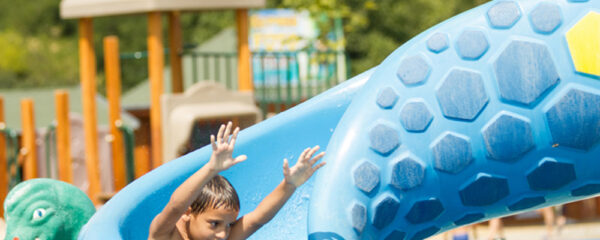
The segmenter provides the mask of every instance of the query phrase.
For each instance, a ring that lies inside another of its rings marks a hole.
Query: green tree
[[[352,74],[357,74],[377,65],[394,50],[415,35],[432,26],[461,12],[488,1],[485,0],[267,0],[267,8],[282,7],[307,10],[314,16],[321,31],[321,40],[327,39],[326,35],[333,27],[335,19],[342,19],[345,38],[345,47],[350,59]],[[7,0],[0,0],[0,8],[4,11],[0,16],[0,88],[33,87],[53,87],[78,84],[79,80],[78,71],[77,20],[61,20],[59,13],[60,0],[41,0],[16,2]],[[120,52],[144,51],[146,49],[147,17],[141,13],[136,15],[103,17],[94,19],[94,37],[99,77],[99,90],[103,92],[102,36],[115,35],[120,38]],[[200,43],[208,39],[223,29],[234,25],[234,11],[214,11],[184,12],[182,16],[183,37],[185,43]],[[147,61],[143,60],[122,60],[122,67],[128,75],[123,77],[123,89],[127,90],[147,78]],[[167,21],[165,16],[163,20],[165,42]]]

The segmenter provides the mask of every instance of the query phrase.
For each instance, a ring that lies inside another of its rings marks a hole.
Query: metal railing
[[[264,113],[271,112],[278,113],[326,90],[345,80],[348,75],[348,61],[344,51],[290,51],[286,52],[253,52],[251,61],[255,100]],[[183,53],[184,61],[191,63],[184,66],[191,66],[191,83],[202,81],[212,81],[220,83],[232,90],[237,90],[237,69],[232,68],[237,65],[237,53],[226,53],[187,51]]]
[[[134,157],[135,139],[134,130],[131,128],[118,122],[117,127],[123,135],[123,140],[125,147],[126,174],[127,183],[131,183],[135,178],[135,168]]]
[[[126,176],[127,183],[131,183],[135,179],[134,168],[134,149],[135,145],[134,134],[134,130],[127,126],[120,124],[116,125],[123,134],[125,150]],[[48,178],[51,178],[53,176],[58,176],[57,169],[52,168],[52,160],[57,158],[56,130],[56,126],[52,124],[47,129],[44,139],[45,147],[45,151],[46,173]],[[18,153],[18,147],[17,149],[17,155]],[[10,166],[10,159],[9,164]]]
[[[0,123],[0,134],[4,135],[6,140],[7,160],[7,168],[10,181],[9,182],[9,189],[11,189],[15,186],[22,181],[21,167],[19,163],[19,157],[20,151],[19,144],[18,135],[16,131],[5,126],[4,123]]]
[[[45,148],[44,147],[45,153],[46,175],[47,178],[51,178],[54,176],[58,176],[57,170],[53,169],[52,164],[52,162],[53,156],[57,156],[57,152],[56,137],[56,126],[55,124],[51,124],[51,125],[47,127],[47,130],[44,138]],[[56,159],[58,158],[53,158]]]
[[[316,95],[346,80],[349,72],[349,61],[344,51],[326,51],[305,50],[301,51],[269,52],[253,52],[251,62],[255,96],[257,104],[261,107],[264,113],[271,112],[277,113]],[[215,52],[184,50],[182,55],[184,70],[184,82],[193,84],[202,81],[218,82],[231,90],[238,90],[237,75],[237,52]],[[124,53],[120,55],[122,61],[123,77],[124,81],[131,79],[147,78],[147,52]]]

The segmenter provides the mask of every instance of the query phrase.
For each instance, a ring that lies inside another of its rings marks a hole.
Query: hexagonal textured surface
[[[574,196],[586,196],[598,193],[600,193],[600,184],[596,184],[595,183],[591,184],[588,184],[581,187],[575,189],[571,191],[571,195]]]
[[[459,193],[462,203],[467,206],[485,206],[493,204],[507,196],[509,193],[509,187],[506,178],[502,177],[494,176],[487,174],[483,173],[479,173],[476,178],[469,182],[466,186],[459,190]]]
[[[600,194],[599,160],[600,148],[600,75],[576,72],[564,34],[571,29],[586,28],[574,39],[590,56],[588,64],[600,64],[600,36],[600,0],[572,4],[567,0],[497,0],[489,1],[471,12],[457,16],[426,31],[400,46],[379,65],[362,78],[364,85],[352,85],[358,90],[345,110],[340,108],[340,120],[331,119],[335,133],[330,135],[327,161],[336,165],[322,169],[326,172],[317,176],[312,195],[309,216],[314,230],[336,233],[346,239],[423,239],[433,234],[487,219],[595,196]],[[379,182],[367,195],[355,185],[353,173],[366,159],[379,169]],[[382,152],[375,150],[367,136],[378,123],[395,130],[398,141]],[[367,222],[361,234],[352,225],[349,213],[356,202],[367,207]],[[390,87],[396,94],[387,106],[376,102],[384,89]],[[408,65],[422,66],[423,71]],[[592,19],[598,14],[598,22]],[[379,222],[373,225],[376,216]]]
[[[529,120],[523,117],[513,114],[505,112],[498,115],[489,122],[484,128],[482,133],[488,154],[492,159],[503,161],[514,161],[534,147],[532,131]]]
[[[414,224],[424,223],[425,222],[430,221],[438,217],[444,210],[442,203],[437,199],[433,198],[427,200],[419,201],[413,204],[413,205],[405,217],[408,221]]]
[[[549,34],[553,32],[560,26],[562,22],[562,18],[560,8],[555,4],[547,2],[540,2],[534,9],[530,14],[529,17],[534,30],[539,33]]]
[[[539,196],[537,197],[526,197],[519,200],[513,203],[508,206],[508,209],[512,211],[517,211],[527,209],[545,203],[546,201],[544,197]]]
[[[442,52],[448,48],[449,42],[447,34],[441,33],[437,33],[433,34],[427,41],[427,46],[429,50],[435,53],[439,53]]]
[[[363,162],[354,172],[353,177],[354,175],[354,182],[357,188],[366,193],[370,194],[373,190],[378,185],[380,181],[379,174],[379,169],[374,165],[369,162]]]
[[[447,132],[433,145],[432,150],[435,163],[435,169],[446,172],[455,174],[461,171],[470,164],[473,158],[469,139],[463,136],[449,132]]]
[[[574,64],[576,71],[587,74],[598,76],[600,76],[600,61],[597,53],[600,52],[600,29],[597,27],[600,23],[600,13],[592,11],[585,16],[580,20],[566,33],[566,37],[572,60]]]
[[[576,179],[575,170],[573,164],[567,163],[558,162],[554,159],[550,158],[545,158],[540,161],[539,165],[527,174],[527,178],[529,185],[532,190],[536,190],[540,191],[545,190],[556,190],[562,187]]]
[[[485,35],[482,31],[476,30],[464,30],[458,38],[456,42],[458,55],[465,60],[477,60],[482,57],[489,48],[489,44]]]
[[[403,126],[407,131],[416,132],[420,132],[425,131],[431,122],[433,118],[433,116],[430,111],[426,104],[422,101],[418,100],[413,100],[404,105],[400,113],[400,120]]]
[[[495,28],[502,29],[506,29],[510,28],[518,21],[521,16],[521,12],[517,3],[510,1],[503,1],[497,3],[488,10],[487,15],[491,26]]]
[[[475,222],[479,220],[484,218],[486,216],[482,213],[470,213],[465,215],[459,219],[453,222],[457,225],[464,225]]]
[[[421,184],[424,178],[425,174],[425,170],[423,165],[410,157],[406,157],[396,163],[393,167],[390,184],[395,187],[399,189],[406,190],[413,188]]]
[[[542,44],[518,40],[515,40],[508,45],[494,63],[494,68],[501,96],[505,99],[527,105],[534,103],[542,94],[558,83],[559,77],[552,58],[546,46]]]
[[[589,149],[600,141],[600,107],[600,95],[595,94],[576,89],[571,89],[555,104],[546,112],[546,117],[554,142],[560,145],[585,150]]]
[[[436,95],[443,113],[446,117],[464,120],[473,120],[483,109],[489,100],[484,87],[481,75],[477,72],[457,69],[453,69],[444,80],[442,84],[437,90]]]
[[[389,87],[386,87],[380,91],[377,97],[376,103],[382,108],[387,109],[393,108],[398,98],[398,96],[396,92],[393,88]]]
[[[421,240],[431,236],[437,233],[440,229],[439,227],[431,226],[433,227],[429,227],[416,233],[415,234],[411,239],[412,240]]]
[[[386,155],[390,153],[394,150],[399,146],[400,142],[398,134],[396,130],[388,126],[383,124],[379,124],[372,129],[369,134],[371,148],[378,153],[382,155]]]
[[[401,204],[396,199],[390,196],[386,196],[386,197],[382,199],[375,203],[375,210],[372,221],[374,226],[379,229],[381,229],[385,227],[391,223],[396,215],[398,209]]]
[[[403,240],[405,238],[406,234],[406,233],[399,231],[395,230],[389,234],[385,239],[386,240]]]
[[[351,212],[352,225],[354,229],[357,232],[361,234],[366,224],[367,216],[366,207],[361,204],[356,204],[352,207]]]
[[[397,77],[406,85],[416,85],[424,82],[428,76],[430,72],[430,66],[421,54],[403,59],[397,71]]]

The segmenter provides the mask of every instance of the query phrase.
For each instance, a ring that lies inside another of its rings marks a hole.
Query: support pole
[[[251,76],[251,72],[252,72],[250,63],[251,55],[249,48],[248,41],[249,28],[248,17],[248,9],[237,9],[236,12],[236,18],[238,34],[238,91],[253,91],[253,85]]]
[[[36,136],[35,130],[34,111],[34,104],[32,99],[26,99],[21,100],[21,108],[22,130],[22,147],[21,154],[24,154],[23,170],[24,172],[24,180],[28,180],[32,179],[37,178],[38,174],[37,165],[37,159]]]
[[[9,175],[7,167],[6,142],[4,134],[0,133],[0,203],[4,203],[4,201],[8,193],[9,183]],[[4,101],[2,96],[0,96],[0,131],[6,127],[5,123],[4,112]],[[4,215],[4,208],[0,206],[0,216],[3,217]]]
[[[117,122],[121,120],[120,112],[121,110],[120,102],[121,88],[121,73],[119,55],[119,39],[115,36],[109,36],[104,38],[104,54],[106,82],[106,87],[109,109],[109,123],[112,140],[111,144],[112,146],[113,181],[116,192],[120,190],[127,184],[126,178],[125,159],[125,153],[123,137],[121,132],[116,125]]]
[[[57,156],[58,160],[58,172],[59,180],[69,183],[73,183],[72,160],[71,156],[70,139],[69,103],[69,96],[67,92],[63,90],[57,90],[55,93],[55,107],[57,124],[56,129]]]
[[[94,204],[100,203],[97,198],[101,191],[99,171],[97,124],[96,105],[95,101],[96,91],[96,66],[93,39],[93,30],[92,19],[88,18],[83,18],[79,20],[79,37],[80,77],[82,92],[82,100],[84,117],[85,147],[86,167],[89,184],[88,195]]]
[[[169,50],[171,73],[171,77],[172,93],[183,93],[182,65],[181,54],[183,50],[182,45],[182,35],[180,15],[180,11],[173,11],[169,13]]]
[[[160,97],[163,93],[163,87],[164,51],[164,47],[162,39],[162,35],[161,12],[150,12],[148,15],[148,36],[147,40],[148,48],[148,55],[149,73],[151,92],[150,114],[151,132],[152,167],[155,168],[159,167],[162,163],[162,145],[161,114]]]

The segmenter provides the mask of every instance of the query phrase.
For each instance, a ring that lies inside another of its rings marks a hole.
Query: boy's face
[[[188,234],[191,239],[198,240],[223,240],[228,238],[232,225],[237,219],[239,211],[227,208],[222,207],[218,208],[207,208],[204,212],[197,214],[190,214]]]

